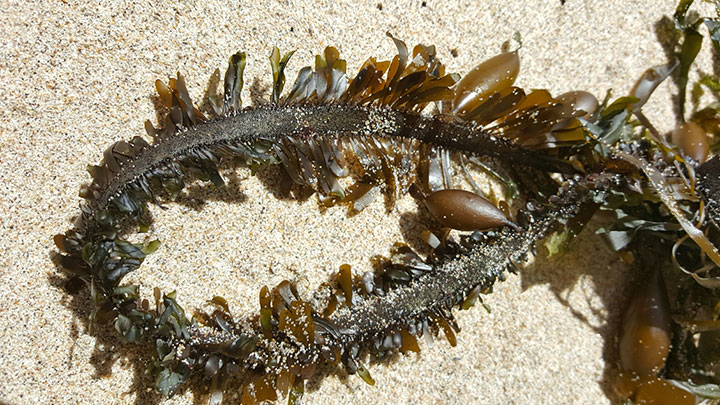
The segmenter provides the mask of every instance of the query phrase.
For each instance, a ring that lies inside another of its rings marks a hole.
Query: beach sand
[[[241,49],[248,53],[244,104],[265,102],[269,97],[270,69],[267,59],[274,44],[284,51],[298,49],[288,68],[288,81],[329,44],[337,47],[354,73],[369,55],[389,60],[396,52],[386,30],[410,45],[433,44],[449,71],[464,73],[499,50],[518,31],[522,37],[520,87],[550,89],[553,94],[583,89],[602,97],[609,88],[615,96],[627,94],[644,69],[667,62],[661,34],[674,10],[673,1],[518,1],[459,2],[437,1],[378,2],[252,1],[236,7],[226,0],[137,2],[129,1],[2,1],[0,60],[0,255],[0,400],[8,404],[119,403],[153,404],[162,401],[143,372],[148,354],[135,345],[121,343],[112,327],[88,333],[86,320],[91,304],[86,291],[73,299],[62,289],[63,279],[49,259],[56,250],[51,237],[68,229],[79,210],[78,188],[90,179],[84,168],[101,160],[103,150],[114,141],[145,134],[143,123],[147,118],[156,123],[154,80],[183,73],[193,99],[200,100],[213,70],[225,68],[228,56]],[[484,403],[608,403],[608,373],[616,358],[613,341],[624,302],[637,272],[625,265],[591,232],[585,232],[565,257],[546,259],[543,248],[536,260],[484,298],[492,313],[479,306],[456,314],[461,329],[456,348],[439,338],[418,355],[398,356],[389,363],[368,367],[377,384],[373,388],[340,370],[309,383],[306,403]],[[179,291],[178,301],[189,313],[215,294],[226,297],[235,313],[257,312],[259,288],[289,278],[307,295],[343,263],[349,263],[357,274],[369,269],[372,255],[387,255],[393,242],[418,240],[419,226],[407,221],[418,216],[416,203],[406,198],[388,215],[380,201],[351,218],[343,207],[320,211],[315,197],[303,202],[276,199],[272,194],[272,170],[263,170],[259,179],[242,169],[226,174],[228,189],[207,191],[194,186],[182,200],[165,211],[153,207],[153,236],[164,244],[128,281],[142,282],[141,295],[150,296],[153,286]],[[646,108],[648,117],[664,132],[676,123],[670,100],[675,88],[669,81],[661,86]],[[171,404],[201,402],[205,399],[189,390],[164,403]],[[711,66],[705,47],[700,66]]]

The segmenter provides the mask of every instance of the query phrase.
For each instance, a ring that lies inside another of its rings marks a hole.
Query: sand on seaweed
[[[452,1],[336,2],[258,0],[237,5],[225,0],[143,2],[121,1],[4,1],[0,1],[0,32],[4,42],[0,47],[0,188],[0,401],[11,404],[38,403],[154,403],[162,401],[143,372],[147,350],[120,342],[112,328],[100,328],[90,335],[85,320],[91,305],[86,292],[72,299],[61,289],[63,278],[50,262],[53,234],[66,231],[79,208],[78,188],[89,179],[84,167],[98,162],[109,143],[144,133],[144,119],[157,120],[153,80],[182,72],[194,99],[200,100],[213,70],[225,67],[228,55],[238,50],[248,51],[245,104],[267,101],[270,74],[267,59],[272,46],[298,50],[288,67],[290,78],[327,45],[336,45],[353,73],[369,55],[389,59],[396,50],[384,32],[389,31],[409,44],[435,44],[449,71],[466,72],[477,63],[499,52],[503,43],[519,31],[522,41],[520,86],[549,89],[555,94],[579,88],[602,97],[609,88],[616,95],[626,94],[645,68],[666,62],[667,27],[675,5],[670,1],[520,1],[456,2]],[[607,372],[616,360],[612,340],[634,271],[623,265],[597,237],[586,232],[566,257],[546,259],[541,255],[517,276],[512,275],[486,298],[491,314],[479,307],[456,314],[462,330],[453,349],[443,338],[417,355],[398,356],[387,365],[372,365],[369,369],[377,383],[373,388],[340,371],[309,384],[306,403],[607,403]],[[258,179],[244,169],[229,173],[228,190],[194,190],[167,211],[153,209],[155,234],[164,244],[133,279],[142,283],[142,294],[149,295],[153,286],[179,291],[178,301],[189,311],[215,294],[226,297],[236,312],[255,311],[260,287],[288,279],[298,282],[301,292],[309,292],[344,262],[360,273],[368,268],[371,255],[386,254],[394,242],[416,238],[420,229],[406,224],[418,214],[415,203],[405,199],[387,216],[380,201],[357,216],[348,217],[342,207],[320,212],[314,198],[301,202],[277,199],[272,193],[272,170],[263,171]],[[662,85],[646,109],[649,117],[664,132],[676,123],[669,96],[676,88],[669,82]],[[187,391],[166,402],[172,404],[202,402],[204,398]],[[703,53],[701,66],[710,66],[709,56]]]

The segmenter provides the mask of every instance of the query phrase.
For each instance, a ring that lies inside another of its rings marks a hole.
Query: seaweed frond
[[[397,351],[418,352],[418,338],[430,339],[441,331],[453,346],[459,329],[451,309],[467,309],[531,251],[536,241],[580,212],[596,183],[578,173],[584,170],[578,158],[595,146],[588,138],[581,122],[594,119],[598,101],[585,92],[571,92],[553,98],[545,89],[527,93],[513,84],[520,68],[517,51],[503,54],[484,63],[463,77],[445,71],[432,46],[417,45],[411,53],[404,42],[387,33],[397,46],[397,55],[386,61],[369,58],[354,77],[347,77],[346,64],[335,47],[327,47],[311,67],[301,68],[291,90],[284,95],[285,70],[294,51],[283,54],[275,47],[270,57],[273,78],[271,104],[244,108],[241,97],[246,55],[240,51],[229,58],[221,97],[209,94],[211,111],[206,117],[190,98],[183,75],[154,83],[160,99],[169,112],[159,129],[146,122],[152,145],[139,136],[128,142],[120,141],[108,148],[100,165],[88,167],[93,181],[80,193],[87,201],[76,227],[54,238],[60,253],[54,259],[57,265],[90,284],[94,308],[92,318],[96,324],[112,323],[126,341],[155,341],[157,355],[152,370],[158,392],[171,397],[191,375],[201,375],[210,380],[212,404],[221,402],[230,376],[240,375],[242,403],[257,403],[288,395],[292,403],[302,396],[305,381],[322,364],[341,364],[349,374],[357,374],[369,385],[375,382],[361,360],[368,352],[382,359]],[[159,204],[174,200],[190,180],[199,179],[219,188],[225,184],[218,168],[225,159],[254,168],[278,163],[297,188],[316,192],[324,205],[345,204],[360,212],[378,196],[385,195],[388,209],[415,183],[428,193],[453,188],[453,159],[459,155],[475,158],[484,156],[531,167],[548,179],[542,192],[527,191],[540,202],[521,212],[520,227],[505,219],[491,226],[512,225],[501,230],[471,233],[456,239],[425,233],[432,254],[425,259],[405,245],[396,245],[390,258],[375,258],[377,272],[354,276],[347,265],[310,300],[301,298],[290,281],[259,291],[260,313],[247,317],[234,316],[223,297],[212,297],[216,309],[210,313],[198,311],[190,319],[175,300],[177,294],[154,291],[155,308],[138,296],[138,286],[121,284],[125,275],[138,269],[159,242],[143,245],[127,243],[120,224],[139,224],[149,202]],[[545,172],[576,174],[578,179],[553,181]]]

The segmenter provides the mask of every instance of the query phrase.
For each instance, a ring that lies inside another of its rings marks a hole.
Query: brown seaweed
[[[667,73],[651,72],[629,96],[599,106],[596,97],[580,90],[553,97],[547,90],[526,91],[512,85],[519,71],[518,51],[502,54],[479,65],[464,77],[446,73],[432,46],[417,45],[411,53],[404,42],[389,35],[399,51],[389,62],[369,58],[354,77],[347,77],[346,64],[335,47],[327,47],[314,66],[301,69],[290,91],[284,96],[285,70],[294,52],[283,54],[275,47],[270,57],[273,77],[271,104],[244,108],[241,99],[245,53],[231,55],[224,78],[223,96],[210,95],[213,114],[204,114],[190,99],[183,76],[154,84],[169,113],[161,128],[145,123],[152,145],[140,137],[117,142],[105,151],[101,164],[87,168],[93,181],[80,192],[87,201],[74,228],[53,239],[60,252],[53,258],[57,265],[90,285],[93,323],[112,324],[125,341],[154,341],[156,352],[151,370],[158,391],[169,398],[194,374],[210,380],[210,403],[221,403],[224,390],[236,390],[247,404],[288,397],[291,404],[301,400],[305,381],[322,365],[339,365],[372,386],[376,382],[361,361],[387,359],[393,352],[418,352],[418,338],[431,339],[441,332],[453,347],[460,329],[451,311],[470,308],[531,253],[540,239],[559,229],[558,241],[575,236],[600,206],[613,211],[619,219],[628,217],[624,210],[643,215],[630,200],[662,202],[693,237],[685,215],[697,200],[692,191],[677,185],[695,169],[667,163],[679,155],[657,156],[635,139],[637,125],[630,121]],[[425,258],[406,245],[396,244],[390,258],[375,258],[377,271],[354,276],[349,265],[341,264],[339,273],[310,297],[301,297],[293,284],[285,280],[270,290],[266,285],[259,292],[259,313],[247,317],[233,314],[223,297],[212,297],[213,313],[197,312],[190,318],[176,300],[176,294],[154,290],[154,305],[138,296],[138,287],[121,283],[125,275],[140,268],[145,257],[157,248],[157,240],[145,245],[129,243],[123,225],[140,223],[149,202],[159,204],[171,201],[195,178],[220,187],[225,183],[217,167],[224,160],[249,166],[280,165],[296,189],[315,192],[323,205],[344,204],[359,212],[380,195],[385,195],[388,208],[411,187],[427,192],[426,206],[442,225],[472,232],[455,237],[424,232],[431,253]],[[484,156],[512,164],[527,201],[512,223],[502,211],[475,194],[455,189],[450,171],[455,155],[469,157],[477,165]],[[717,221],[717,193],[714,158],[699,168],[697,187]],[[619,250],[632,245],[635,229],[608,232]],[[675,261],[698,253],[680,247]],[[241,387],[228,388],[229,377],[239,378]],[[661,230],[677,233],[679,227],[666,226]],[[623,227],[641,226],[636,222],[625,221]],[[449,216],[463,221],[442,221]],[[423,114],[434,105],[434,114]],[[652,151],[669,149],[662,144]]]
[[[171,294],[155,293],[155,310],[137,296],[137,287],[121,285],[124,276],[140,267],[145,256],[157,246],[130,244],[120,237],[119,226],[123,217],[139,220],[148,201],[159,204],[163,195],[174,198],[192,177],[220,186],[224,185],[217,166],[222,159],[233,158],[249,166],[281,164],[295,185],[311,189],[326,203],[349,203],[359,211],[381,192],[390,196],[390,205],[416,179],[423,187],[435,190],[451,186],[448,173],[452,151],[506,159],[515,158],[535,167],[562,172],[575,170],[557,156],[537,152],[523,145],[542,146],[555,127],[574,127],[573,118],[588,113],[544,95],[526,97],[522,89],[508,87],[515,77],[497,83],[482,66],[504,71],[509,63],[517,75],[517,53],[503,55],[480,66],[455,86],[459,76],[446,74],[432,47],[416,46],[411,54],[403,42],[393,38],[399,53],[388,63],[369,59],[354,79],[347,79],[344,62],[335,48],[328,47],[312,68],[302,68],[289,94],[283,98],[284,70],[293,52],[283,55],[275,47],[270,58],[273,72],[272,105],[242,109],[240,95],[243,84],[244,52],[231,56],[225,76],[223,103],[210,97],[216,117],[206,117],[190,99],[183,76],[154,84],[163,103],[169,109],[168,120],[160,129],[145,125],[155,142],[151,145],[140,137],[115,143],[106,151],[101,165],[88,167],[93,180],[80,194],[88,200],[76,228],[54,238],[59,250],[55,263],[89,283],[96,306],[92,316],[96,323],[112,323],[126,341],[135,341],[146,335],[156,339],[158,355],[155,370],[158,391],[170,397],[196,369],[212,380],[212,402],[220,400],[229,374],[239,366],[246,371],[242,400],[249,403],[276,399],[275,388],[296,398],[302,393],[301,381],[312,375],[319,362],[342,363],[350,374],[358,373],[370,385],[375,382],[360,361],[361,352],[418,351],[416,338],[440,329],[454,345],[457,328],[450,309],[476,300],[478,291],[488,291],[513,263],[522,260],[538,238],[545,234],[553,223],[575,209],[580,199],[568,199],[566,206],[541,220],[527,221],[526,228],[485,235],[476,232],[457,243],[448,238],[435,245],[433,256],[425,260],[407,248],[399,248],[393,260],[381,265],[381,273],[352,277],[349,266],[341,266],[337,288],[325,308],[314,308],[287,282],[260,292],[260,316],[246,320],[233,318],[223,298],[211,299],[219,307],[211,314],[199,312],[190,320]],[[450,104],[458,123],[443,115],[427,116],[420,113],[432,102]],[[348,175],[354,161],[361,169],[347,190],[338,180]],[[507,220],[489,225],[493,227],[511,224]]]

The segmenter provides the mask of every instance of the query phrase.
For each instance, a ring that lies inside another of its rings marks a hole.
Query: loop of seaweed
[[[235,318],[222,296],[210,300],[217,308],[210,314],[198,311],[190,319],[176,301],[176,293],[164,294],[154,289],[155,308],[138,296],[138,287],[121,284],[123,277],[138,268],[159,242],[143,245],[126,242],[119,229],[124,218],[139,223],[148,203],[174,199],[193,177],[220,186],[225,184],[217,169],[222,160],[231,158],[251,167],[280,163],[295,185],[315,191],[324,204],[345,203],[359,212],[381,194],[388,195],[388,209],[415,180],[428,191],[451,188],[451,155],[457,153],[520,160],[531,166],[561,172],[577,172],[567,159],[572,153],[565,147],[584,144],[586,139],[578,118],[587,113],[552,97],[547,91],[526,92],[516,87],[501,87],[484,99],[471,100],[477,107],[453,116],[447,107],[456,96],[459,75],[449,74],[435,56],[435,47],[418,45],[410,53],[403,42],[391,36],[399,52],[390,62],[368,59],[354,78],[348,79],[344,62],[335,48],[329,47],[316,59],[314,68],[302,68],[288,96],[283,97],[284,70],[293,52],[282,55],[276,47],[270,58],[273,72],[272,105],[248,109],[241,107],[245,53],[231,55],[225,75],[223,103],[209,97],[215,117],[206,117],[191,101],[182,75],[155,86],[170,115],[160,130],[147,123],[147,133],[156,140],[151,145],[139,137],[115,143],[105,153],[101,165],[88,167],[93,181],[80,193],[87,201],[76,227],[53,239],[61,253],[53,258],[60,267],[90,284],[93,303],[92,323],[112,323],[126,342],[148,338],[155,342],[157,353],[152,370],[158,392],[171,397],[192,374],[201,373],[211,381],[211,403],[220,403],[230,375],[241,374],[242,403],[256,403],[288,395],[292,404],[304,394],[303,381],[313,375],[319,363],[341,364],[349,374],[358,374],[368,385],[375,383],[360,358],[370,352],[380,361],[395,352],[418,352],[418,337],[430,340],[441,331],[453,346],[458,328],[451,309],[470,307],[533,249],[535,242],[579,212],[595,183],[581,176],[552,190],[553,198],[537,193],[542,201],[521,213],[524,228],[463,235],[457,242],[452,238],[427,234],[432,253],[425,259],[405,245],[396,245],[390,258],[375,258],[378,272],[353,277],[349,266],[343,266],[336,280],[318,290],[327,306],[318,309],[301,297],[289,281],[260,291],[260,314],[249,318]],[[432,103],[437,103],[440,115],[427,117],[420,114]],[[339,179],[352,175],[354,181],[346,189]]]

